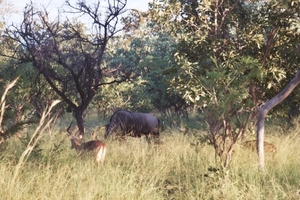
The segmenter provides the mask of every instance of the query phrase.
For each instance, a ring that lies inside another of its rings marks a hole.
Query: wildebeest
[[[144,134],[147,140],[149,144],[151,141],[150,142],[151,137],[153,137],[157,140],[159,140],[159,120],[156,116],[146,113],[135,112],[131,112],[123,110],[119,110],[114,113],[110,119],[110,124],[106,125],[106,129],[105,138],[106,138],[110,135],[121,136],[124,138],[125,136],[140,137]]]

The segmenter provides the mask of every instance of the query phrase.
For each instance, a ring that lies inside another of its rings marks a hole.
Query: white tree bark
[[[264,155],[264,124],[265,118],[268,112],[274,107],[283,101],[293,90],[300,82],[300,70],[298,69],[296,75],[284,89],[278,94],[270,100],[259,110],[257,122],[257,149],[259,157],[259,164],[262,171],[264,171],[265,166]]]

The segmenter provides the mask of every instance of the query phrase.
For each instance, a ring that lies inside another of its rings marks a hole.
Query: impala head
[[[70,129],[72,125],[72,121],[71,123],[67,129],[67,134],[69,137],[71,142],[71,146],[72,150],[74,148],[76,149],[81,146],[82,135],[77,136],[78,134],[76,133],[73,135],[71,130]]]
[[[78,131],[74,136],[71,131],[70,128],[72,124],[72,122],[68,128],[67,127],[67,132],[71,142],[71,148],[76,150],[78,154],[93,152],[95,155],[96,153],[96,161],[103,164],[105,158],[106,152],[106,146],[102,141],[98,140],[93,140],[86,142],[81,141],[82,139],[82,135],[77,136],[78,134],[77,135]]]

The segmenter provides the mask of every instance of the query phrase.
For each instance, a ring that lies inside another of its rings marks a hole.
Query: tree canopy
[[[154,1],[150,8],[153,17],[159,24],[167,29],[177,41],[177,51],[174,56],[176,64],[171,66],[164,72],[174,77],[170,81],[170,86],[176,89],[187,101],[205,107],[206,121],[209,126],[208,138],[223,162],[224,166],[228,166],[233,146],[237,140],[246,136],[249,126],[256,116],[258,107],[268,99],[275,95],[286,81],[285,78],[292,76],[298,67],[299,57],[299,2],[291,0],[287,1],[241,1],[237,0],[229,1],[201,1],[195,0],[183,1],[164,0],[166,1]]]
[[[125,11],[126,1],[114,0],[116,1],[108,1],[105,9],[103,9],[102,2],[99,1],[91,6],[84,1],[78,1],[74,6],[67,0],[66,5],[70,8],[69,12],[79,13],[88,16],[93,23],[91,28],[88,32],[82,23],[70,20],[62,21],[58,19],[54,21],[49,21],[49,13],[45,10],[36,10],[33,4],[27,5],[24,11],[24,19],[20,26],[11,25],[6,31],[5,36],[8,45],[13,52],[12,55],[22,63],[31,63],[36,70],[41,74],[50,86],[52,90],[56,92],[71,109],[74,113],[80,133],[84,134],[84,123],[83,114],[89,104],[95,95],[98,89],[103,83],[103,76],[108,75],[103,71],[102,64],[104,54],[108,41],[114,37],[122,28],[119,25],[120,18]],[[123,77],[122,80],[127,80]],[[15,48],[16,43],[18,47]]]

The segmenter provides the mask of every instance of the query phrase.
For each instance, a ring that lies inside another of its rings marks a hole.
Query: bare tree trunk
[[[76,120],[78,129],[78,133],[76,134],[84,135],[85,131],[84,124],[84,119],[83,114],[84,110],[82,109],[77,108],[75,109],[74,110],[74,116]]]
[[[274,97],[269,101],[259,110],[257,122],[257,149],[259,157],[259,164],[262,171],[264,171],[265,166],[264,155],[264,123],[266,115],[271,109],[283,101],[293,90],[299,83],[300,81],[300,70],[297,70],[297,74],[296,75],[285,88],[285,89]]]

